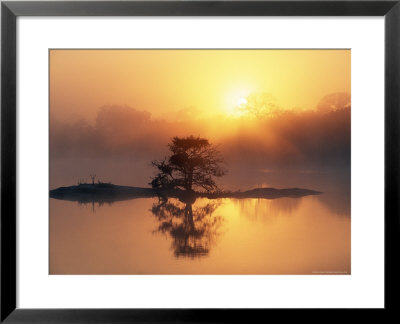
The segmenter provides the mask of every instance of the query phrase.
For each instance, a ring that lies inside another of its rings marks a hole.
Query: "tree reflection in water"
[[[221,233],[221,227],[223,223],[223,217],[219,216],[213,215],[215,211],[221,203],[220,201],[207,202],[203,205],[195,204],[195,198],[190,200],[186,199],[184,201],[176,199],[172,199],[164,198],[153,204],[151,211],[159,222],[159,227],[153,232],[167,234],[172,238],[172,242],[171,246],[174,252],[175,257],[187,257],[192,258],[206,256],[209,252],[212,245],[215,244],[217,238]]]

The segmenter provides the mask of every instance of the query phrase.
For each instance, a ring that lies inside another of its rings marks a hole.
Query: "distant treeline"
[[[93,125],[85,121],[67,124],[55,120],[51,120],[50,137],[50,158],[121,158],[125,157],[148,161],[166,152],[167,143],[175,136],[186,136],[190,134],[201,134],[216,143],[228,164],[243,163],[258,167],[307,164],[314,165],[318,164],[349,165],[350,157],[351,112],[350,107],[329,111],[305,111],[301,112],[287,111],[270,118],[249,119],[244,118],[235,120],[222,118],[180,121],[153,120],[150,113],[133,109],[128,107],[112,106],[101,108]]]

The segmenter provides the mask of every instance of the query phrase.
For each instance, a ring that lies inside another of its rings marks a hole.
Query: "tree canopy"
[[[210,143],[207,139],[199,137],[190,136],[188,137],[174,137],[168,146],[171,154],[162,161],[153,161],[152,165],[156,168],[158,172],[151,182],[152,187],[156,189],[175,189],[188,190],[201,189],[209,192],[219,190],[214,178],[223,176],[226,172],[223,166],[223,160],[219,152],[215,146]]]
[[[238,107],[240,112],[241,111],[257,119],[262,119],[268,117],[276,117],[281,113],[281,109],[276,100],[274,96],[269,93],[261,92],[263,93],[254,93],[250,95],[246,98],[246,103]]]

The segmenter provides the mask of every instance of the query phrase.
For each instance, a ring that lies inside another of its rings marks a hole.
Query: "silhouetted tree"
[[[320,112],[327,113],[344,109],[347,109],[351,107],[351,97],[349,93],[341,92],[337,93],[334,93],[324,96],[320,101],[317,106],[317,110]]]
[[[239,106],[238,109],[243,112],[258,119],[269,117],[274,117],[278,116],[281,111],[280,106],[276,102],[275,97],[268,93],[263,92],[261,93],[254,93],[248,96],[246,99],[247,102]]]
[[[214,178],[223,176],[226,172],[223,166],[223,160],[215,146],[209,143],[208,139],[192,136],[183,138],[175,137],[169,145],[170,156],[162,161],[153,161],[152,165],[157,168],[158,172],[151,182],[151,186],[156,189],[177,189],[191,191],[196,188],[201,188],[208,192],[219,190]]]

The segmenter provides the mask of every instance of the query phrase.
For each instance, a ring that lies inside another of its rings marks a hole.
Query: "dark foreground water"
[[[323,274],[327,273],[350,274],[350,194],[327,193],[300,198],[258,199],[222,199],[218,200],[198,199],[192,206],[173,199],[161,203],[155,198],[136,199],[100,205],[96,204],[83,205],[73,202],[50,199],[50,274]]]

